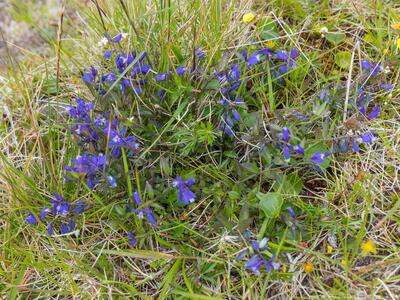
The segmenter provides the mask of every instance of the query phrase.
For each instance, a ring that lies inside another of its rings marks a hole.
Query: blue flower
[[[259,276],[260,274],[259,268],[264,265],[266,264],[265,260],[262,258],[257,254],[253,256],[252,256],[247,263],[246,262],[245,268],[251,270],[255,275]]]
[[[361,135],[360,136],[360,137],[362,141],[362,142],[367,143],[371,143],[377,138],[374,134],[374,132],[370,131],[365,133]]]
[[[362,68],[367,70],[371,69],[371,64],[368,60],[364,60],[361,62]]]
[[[247,59],[248,65],[250,66],[258,64],[261,60],[261,55],[257,52],[253,52]]]
[[[294,146],[293,145],[293,149],[297,152],[296,153],[300,155],[304,155],[305,151],[304,153],[304,148],[299,144]]]
[[[141,206],[142,204],[142,200],[141,202],[140,195],[136,192],[134,192],[133,196],[137,205],[137,206]]]
[[[112,50],[108,50],[104,53],[104,57],[106,60],[110,60],[111,56],[113,52]]]
[[[113,176],[107,175],[106,178],[111,188],[113,188],[117,187],[116,179]]]
[[[51,212],[51,209],[45,207],[45,208],[42,209],[40,216],[39,215],[40,220],[44,220],[46,218],[47,214]]]
[[[75,229],[76,223],[75,221],[71,220],[69,220],[67,224],[61,223],[60,226],[60,233],[63,234],[67,234],[71,232]]]
[[[391,84],[380,84],[379,86],[384,89],[388,91],[392,90],[393,89],[393,85]]]
[[[53,235],[54,230],[53,229],[53,222],[51,222],[47,225],[46,230],[49,236]]]
[[[131,245],[131,247],[135,245],[136,244],[136,240],[135,235],[131,232],[129,232],[127,233],[128,237],[128,243],[130,247]]]
[[[167,73],[161,73],[159,74],[154,77],[153,78],[154,81],[159,82],[165,81],[168,78],[169,74]]]
[[[289,214],[292,218],[296,218],[295,212],[294,212],[293,208],[289,206],[288,208],[287,206],[287,211],[288,209]]]
[[[54,193],[55,199],[50,199],[50,201],[53,205],[52,213],[54,216],[58,215],[67,216],[69,213],[71,206],[68,202],[63,199],[58,193]]]
[[[284,158],[286,161],[290,160],[290,151],[288,146],[286,145],[284,145],[283,150],[283,154]]]
[[[355,139],[353,139],[352,144],[352,151],[356,153],[358,153],[360,151],[359,144]]]
[[[110,42],[115,43],[119,43],[117,42],[121,41],[122,37],[122,33],[117,34],[115,37],[111,37],[110,35],[105,32],[104,31],[103,36],[106,37]]]
[[[282,130],[282,137],[285,142],[288,142],[290,138],[290,136],[289,129],[287,127],[283,127]]]
[[[175,180],[173,182],[173,187],[177,187],[178,193],[178,202],[183,202],[185,206],[186,205],[190,205],[189,204],[194,202],[196,197],[196,194],[190,190],[196,179],[192,178],[191,178],[185,181],[179,176],[177,176]]]
[[[251,241],[251,245],[253,249],[256,253],[258,253],[267,249],[268,249],[268,242],[269,238],[265,237],[259,242],[257,241]]]
[[[89,72],[84,72],[82,78],[84,82],[90,85],[93,85],[95,80],[98,73],[97,69],[92,66],[91,67],[91,71]]]
[[[110,72],[109,74],[106,74],[102,76],[102,81],[108,83],[106,84],[110,85],[116,81],[116,78],[114,72]]]
[[[230,82],[239,81],[240,79],[241,73],[239,69],[239,65],[237,64],[236,64],[232,67],[231,68],[226,77],[227,81]]]
[[[236,260],[240,260],[249,252],[248,249],[245,249],[241,251],[241,253],[240,251],[236,257]]]
[[[180,76],[184,75],[187,69],[187,68],[183,66],[179,66],[181,67],[176,68],[176,74]]]
[[[36,222],[38,222],[36,218],[33,214],[32,212],[29,212],[26,218],[25,219],[25,220],[27,223],[33,225],[38,223]]]
[[[201,47],[197,47],[195,50],[195,53],[196,57],[200,58],[201,59],[206,57],[205,53],[204,53],[202,48]]]
[[[368,115],[368,118],[371,119],[378,117],[379,117],[381,110],[379,105],[377,104],[375,104],[372,110]]]
[[[311,159],[314,163],[319,164],[323,163],[326,157],[327,157],[331,154],[329,153],[331,152],[327,151],[323,153],[322,152],[318,152],[314,153],[311,157]]]
[[[278,270],[280,268],[281,264],[277,262],[275,262],[275,255],[272,255],[271,259],[267,262],[266,267],[266,272],[271,272],[273,270]]]
[[[145,214],[149,222],[152,226],[155,226],[156,224],[156,219],[155,215],[153,211],[149,209],[132,209],[131,212],[137,213],[139,219],[143,219],[143,217]]]

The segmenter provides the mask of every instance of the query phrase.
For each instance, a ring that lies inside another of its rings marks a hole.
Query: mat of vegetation
[[[8,28],[0,30],[3,43],[1,51],[0,104],[3,112],[0,130],[0,296],[8,299],[397,299],[400,289],[400,87],[400,4],[395,1],[320,1],[158,0],[66,1],[54,2],[13,0],[6,6]],[[20,36],[36,37],[24,43]],[[21,32],[13,24],[23,24]]]

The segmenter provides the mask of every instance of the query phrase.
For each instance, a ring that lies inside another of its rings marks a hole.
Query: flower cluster
[[[76,221],[79,215],[83,213],[88,206],[88,204],[81,200],[79,200],[74,203],[70,203],[58,194],[56,192],[54,195],[54,199],[49,199],[49,201],[52,205],[52,208],[46,207],[43,208],[39,216],[39,221],[47,223],[46,230],[49,235],[54,235],[54,224],[58,223],[59,227],[59,234],[67,234],[75,230],[76,225]],[[28,224],[34,225],[38,223],[37,217],[30,211],[25,219]],[[51,215],[52,219],[49,221],[47,221]]]
[[[237,257],[238,260],[242,259],[246,254],[252,254],[245,265],[245,268],[249,270],[258,276],[261,274],[260,269],[261,267],[265,266],[266,272],[270,272],[273,270],[278,270],[282,264],[276,261],[274,253],[271,257],[267,262],[262,256],[262,252],[268,249],[268,238],[264,238],[260,241],[251,240],[251,247],[241,251]]]

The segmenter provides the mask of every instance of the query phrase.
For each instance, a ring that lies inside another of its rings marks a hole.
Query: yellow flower
[[[308,261],[304,266],[304,270],[306,273],[310,273],[314,271],[314,267],[312,263]]]
[[[275,41],[271,40],[270,40],[266,42],[265,41],[265,46],[269,48],[274,48],[276,44]]]
[[[243,21],[244,23],[248,23],[252,22],[255,18],[255,15],[252,13],[247,13],[243,15]]]
[[[327,254],[331,254],[333,251],[333,247],[331,245],[327,245]]]
[[[397,46],[400,50],[400,38],[398,38],[397,41]]]
[[[373,241],[371,240],[369,240],[365,242],[361,245],[362,253],[362,255],[365,256],[369,254],[370,253],[376,253],[376,247]]]
[[[391,28],[396,30],[400,30],[400,22],[396,22],[392,24],[391,27]]]

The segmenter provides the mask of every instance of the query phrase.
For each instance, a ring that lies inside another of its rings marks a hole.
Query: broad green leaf
[[[280,193],[276,192],[271,192],[264,194],[266,193],[257,192],[256,196],[259,200],[259,208],[262,209],[266,216],[272,219],[278,217],[283,203],[283,199]]]
[[[326,34],[326,39],[333,44],[337,45],[344,41],[346,38],[346,34],[339,32],[331,32]]]
[[[349,69],[351,64],[352,54],[348,51],[340,51],[342,52],[338,52],[335,57],[335,63],[340,67],[344,69]]]

